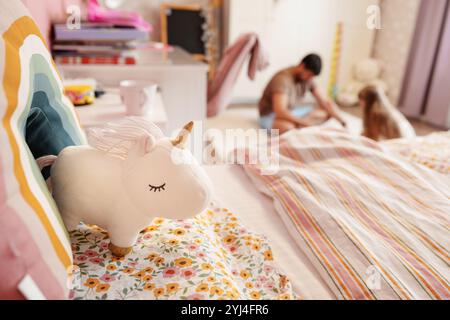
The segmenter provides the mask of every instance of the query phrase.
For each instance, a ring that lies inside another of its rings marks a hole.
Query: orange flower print
[[[106,266],[106,269],[109,271],[113,271],[117,269],[118,268],[114,265],[112,264],[108,264],[110,265]]]
[[[177,283],[170,283],[166,285],[166,292],[169,294],[171,294],[175,292],[179,289],[179,284]]]
[[[178,258],[177,260],[176,258],[174,262],[176,266],[181,267],[188,267],[192,265],[192,260],[189,258]]]
[[[150,291],[154,289],[155,288],[155,284],[151,283],[146,283],[143,288],[144,290],[148,290]]]
[[[224,269],[225,267],[223,263],[219,262],[216,263],[216,264],[219,268]]]
[[[159,256],[157,253],[150,253],[147,257],[146,259],[150,260],[148,261],[153,261],[155,258]]]
[[[266,260],[272,261],[273,259],[273,255],[271,250],[267,250],[264,252],[264,256]]]
[[[278,297],[279,300],[290,300],[292,299],[290,294],[288,293],[284,294],[283,294],[279,296]]]
[[[154,263],[158,266],[161,264],[163,264],[165,260],[163,257],[157,257],[156,259],[155,257]]]
[[[154,269],[150,267],[147,267],[141,270],[147,273],[152,273]]]
[[[144,282],[148,282],[152,280],[154,278],[150,275],[146,275],[142,277],[142,279]]]
[[[145,276],[145,272],[141,270],[141,271],[138,272],[133,275],[134,277],[139,278],[143,278]]]
[[[239,294],[237,292],[233,291],[227,291],[226,296],[227,298],[231,300],[235,300],[239,299]]]
[[[260,293],[256,291],[254,291],[250,293],[250,298],[254,300],[259,300],[261,297]]]
[[[99,284],[99,280],[98,279],[90,278],[85,281],[84,286],[91,288],[94,288]]]
[[[124,259],[124,257],[119,257],[113,256],[111,259],[112,262],[123,261]]]
[[[110,285],[105,283],[101,284],[98,284],[96,288],[96,292],[99,293],[103,292],[108,291],[108,290],[110,287]]]
[[[210,294],[213,295],[219,295],[219,296],[223,294],[224,291],[220,288],[217,286],[212,286],[210,290]]]
[[[157,230],[158,228],[158,226],[154,225],[152,225],[148,227],[144,230],[147,232],[153,232]]]
[[[235,236],[231,235],[228,236],[224,238],[224,243],[228,245],[233,244],[235,242],[236,238]]]
[[[255,244],[252,245],[252,249],[256,251],[258,251],[262,248],[261,247],[260,245],[255,243]]]
[[[177,236],[181,236],[185,235],[186,231],[186,230],[182,228],[178,228],[173,230],[173,234]]]
[[[212,265],[208,263],[202,263],[201,266],[202,269],[205,270],[209,271],[213,269]]]
[[[201,284],[197,286],[196,291],[197,292],[206,292],[210,289],[209,288],[208,284]]]
[[[154,295],[155,297],[159,297],[164,294],[164,288],[157,288],[153,290]]]
[[[156,218],[153,220],[153,224],[157,225],[161,225],[164,221],[164,219],[162,218]]]
[[[250,277],[250,273],[246,270],[242,270],[240,273],[240,276],[244,279],[246,279]]]
[[[125,274],[130,274],[134,272],[134,268],[128,267],[127,267],[123,269],[122,272],[127,273]]]
[[[232,285],[231,281],[225,278],[225,279],[222,280],[223,284],[227,287],[231,286]]]

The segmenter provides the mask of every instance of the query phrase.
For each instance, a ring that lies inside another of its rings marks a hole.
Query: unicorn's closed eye
[[[114,255],[122,256],[128,253],[138,237],[139,232],[151,224],[154,217],[162,217],[174,219],[182,219],[191,218],[204,210],[209,202],[211,190],[211,182],[202,169],[188,151],[181,151],[192,128],[192,122],[185,126],[175,140],[166,139],[156,126],[136,119],[130,119],[116,125],[110,125],[101,130],[92,131],[89,136],[90,146],[68,147],[59,154],[51,169],[53,195],[68,231],[75,229],[80,221],[97,225],[108,231],[111,240],[110,249]],[[172,161],[173,151],[183,152],[184,159],[188,156],[189,160],[179,164]]]

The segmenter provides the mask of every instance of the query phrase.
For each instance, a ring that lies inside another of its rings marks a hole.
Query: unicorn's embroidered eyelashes
[[[163,185],[158,186],[154,186],[150,184],[148,185],[150,189],[148,190],[151,191],[156,192],[160,192],[165,190],[166,183],[161,184]]]

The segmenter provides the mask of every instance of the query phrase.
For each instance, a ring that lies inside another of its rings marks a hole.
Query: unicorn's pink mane
[[[164,137],[162,131],[153,123],[142,118],[136,117],[129,117],[118,122],[105,124],[102,128],[94,128],[88,130],[87,135],[89,145],[97,149],[122,158],[126,158],[128,152],[138,138],[144,135],[149,135],[158,140]]]

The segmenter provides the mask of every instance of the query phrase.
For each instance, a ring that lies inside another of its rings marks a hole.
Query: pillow
[[[64,96],[61,81],[38,28],[20,1],[0,1],[0,10],[0,153],[0,299],[10,298],[14,299],[26,297],[33,298],[41,295],[30,295],[36,287],[43,297],[51,299],[67,298],[69,289],[66,284],[67,270],[71,270],[72,256],[70,241],[55,204],[48,190],[31,151],[26,142],[27,119],[31,119],[28,127],[36,129],[32,120],[47,118],[52,125],[56,124],[58,131],[58,138],[73,144],[84,144],[85,139],[77,120],[72,105]],[[40,109],[30,113],[32,105]],[[63,146],[57,145],[55,152]],[[37,133],[29,131],[32,135]]]
[[[70,136],[64,130],[63,124],[58,114],[51,106],[48,98],[45,92],[39,91],[34,93],[29,114],[26,123],[25,136],[27,144],[35,159],[49,155],[53,155],[57,156],[65,147],[74,145],[74,143]],[[42,171],[45,180],[50,176],[50,166],[46,166]]]
[[[95,226],[88,226],[81,224],[79,228],[71,233],[75,264],[72,280],[73,290],[71,297],[76,300],[85,299],[91,300],[100,299],[130,299],[137,300],[160,299],[180,300],[241,299],[245,300],[274,299],[296,299],[300,298],[293,290],[289,279],[280,272],[267,239],[253,232],[241,223],[235,214],[215,203],[211,203],[210,208],[192,219],[178,220],[155,218],[152,224],[142,232],[131,253],[122,258],[112,257],[108,250],[108,233]]]

